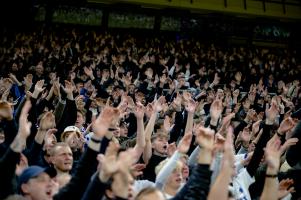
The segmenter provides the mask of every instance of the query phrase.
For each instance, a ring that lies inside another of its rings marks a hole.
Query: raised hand
[[[234,90],[232,94],[233,94],[233,97],[237,98],[238,97],[240,93],[239,89],[235,89],[237,90]]]
[[[193,99],[191,99],[187,101],[185,107],[186,111],[190,113],[194,114],[195,110],[196,110],[197,104]]]
[[[24,137],[25,138],[27,138],[30,134],[31,122],[28,121],[27,117],[31,107],[31,105],[30,101],[27,100],[24,105],[21,112],[19,120],[19,130],[18,135],[20,135]]]
[[[299,140],[298,138],[291,138],[285,141],[285,142],[281,147],[281,156],[284,152],[285,153],[286,150],[291,146],[296,145]]]
[[[102,182],[107,182],[112,175],[117,171],[119,166],[117,164],[117,154],[119,149],[119,145],[112,142],[110,142],[110,143],[106,150],[105,155],[98,155],[97,158],[101,166],[101,171],[100,169],[99,177]]]
[[[99,137],[103,137],[111,126],[115,126],[117,122],[118,122],[120,117],[120,113],[118,109],[117,108],[107,107],[109,106],[105,107],[92,125],[94,134]]]
[[[134,113],[137,119],[143,119],[145,111],[145,107],[140,103],[138,102],[135,108]]]
[[[73,92],[74,88],[71,82],[70,82],[66,80],[65,81],[65,87],[62,87],[64,91],[67,95],[67,97],[69,100],[73,100],[74,99],[73,96]]]
[[[115,195],[119,197],[121,197],[125,199],[128,199],[129,195],[129,189],[130,185],[134,182],[133,177],[131,171],[131,169],[134,163],[132,162],[136,159],[134,159],[134,150],[132,149],[127,149],[129,150],[120,153],[118,157],[118,160],[117,164],[119,168],[118,173],[115,173],[113,176],[112,190]]]
[[[289,117],[289,118],[284,119],[281,123],[278,129],[278,133],[282,135],[284,135],[293,128],[295,124],[294,123],[293,119]]]
[[[177,93],[177,97],[174,99],[172,104],[175,110],[177,111],[181,111],[182,97],[179,93]]]
[[[281,148],[280,150],[281,141],[275,136],[271,138],[267,144],[265,150],[265,161],[267,162],[269,169],[270,167],[273,171],[278,172],[280,164]]]
[[[295,192],[295,188],[293,187],[291,187],[294,183],[293,179],[284,179],[280,181],[278,189],[278,199],[281,199],[288,195],[290,193],[291,193]]]
[[[19,126],[18,133],[11,144],[10,143],[10,147],[14,152],[18,152],[21,153],[24,149],[26,146],[26,141],[29,135],[30,135],[31,123],[30,121],[29,123],[27,118],[31,107],[31,104],[29,100],[27,100],[24,105],[21,112],[19,119]]]
[[[171,157],[177,149],[177,147],[175,143],[175,142],[171,143],[170,143],[167,148],[167,153],[168,157]]]
[[[55,121],[55,117],[53,113],[51,112],[46,112],[43,116],[40,121],[39,129],[45,131],[49,130],[47,129],[51,129],[55,128],[56,124]]]
[[[166,101],[164,96],[160,96],[158,100],[155,100],[154,108],[156,112],[158,112],[162,111],[163,107],[163,105],[165,102]]]
[[[85,74],[89,77],[93,77],[93,72],[92,68],[89,67],[89,68],[85,66],[84,69]]]
[[[0,119],[4,119],[9,120],[9,121],[13,119],[13,111],[11,105],[7,102],[4,101],[0,102]]]
[[[212,151],[214,147],[214,130],[213,130],[209,128],[199,127],[199,128],[196,133],[196,139],[197,143],[203,148]]]
[[[10,92],[10,88],[9,88],[5,90],[2,95],[1,100],[2,101],[7,101],[8,99],[9,94]]]
[[[32,84],[33,76],[32,74],[27,74],[24,78],[25,91],[27,91],[31,88],[33,83]]]
[[[183,154],[186,154],[188,151],[189,150],[192,138],[192,133],[191,131],[186,133],[185,133],[184,137],[181,140],[178,145],[178,147],[177,147],[179,152]]]
[[[223,118],[222,123],[222,125],[219,131],[223,136],[223,133],[227,130],[231,123],[231,120],[235,117],[235,113],[231,113],[229,114]]]
[[[43,87],[44,85],[44,80],[42,80],[38,81],[35,85],[35,88],[33,94],[32,93],[32,98],[33,98],[37,99],[40,93],[45,90],[45,87]]]
[[[273,102],[272,101],[271,106],[268,110],[268,106],[267,105],[266,112],[266,123],[272,125],[275,121],[276,118],[279,113],[279,111],[277,106],[275,102]]]
[[[223,111],[223,107],[222,102],[221,100],[216,100],[211,104],[210,111],[211,120],[214,124],[211,125],[217,125],[218,120],[221,115],[222,111]]]
[[[36,92],[40,93],[46,88],[42,86],[44,86],[44,82],[46,81],[43,80],[38,81],[35,85],[35,91],[38,91]]]
[[[252,124],[252,136],[255,136],[259,131],[261,120],[258,120],[258,121]]]
[[[171,125],[171,121],[170,117],[166,115],[163,123],[163,128],[165,133],[169,133],[172,128],[173,128],[174,124]]]
[[[191,93],[190,93],[186,91],[184,91],[182,97],[183,95],[183,99],[186,101],[190,101],[192,98]]]

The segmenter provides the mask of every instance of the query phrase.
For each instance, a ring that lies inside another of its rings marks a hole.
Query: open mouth
[[[52,197],[52,192],[50,191],[46,191],[46,195],[49,197]]]
[[[177,183],[181,183],[182,181],[182,179],[181,178],[177,178],[176,181]]]

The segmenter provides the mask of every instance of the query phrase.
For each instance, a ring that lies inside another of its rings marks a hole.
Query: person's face
[[[108,79],[110,74],[109,75],[109,71],[108,70],[104,70],[103,73],[103,77],[106,79]]]
[[[135,92],[135,86],[134,85],[130,85],[129,88],[129,92],[130,94],[134,94]]]
[[[76,86],[76,88],[78,92],[84,87],[84,84],[80,82],[81,83],[77,83]]]
[[[151,79],[153,76],[153,70],[150,68],[148,68],[145,72],[146,77],[147,75],[147,79]]]
[[[18,71],[18,67],[16,63],[13,63],[12,66],[12,71],[14,72]]]
[[[76,127],[81,128],[85,122],[84,116],[79,112],[77,112],[77,117],[75,125]]]
[[[126,126],[121,126],[120,129],[120,136],[126,137],[128,134],[128,130]]]
[[[44,70],[44,67],[40,64],[36,66],[36,72],[38,75],[42,75]]]
[[[185,84],[185,78],[182,78],[182,77],[178,79],[179,85],[180,86],[186,85]]]
[[[168,141],[166,137],[157,137],[153,142],[152,146],[153,146],[154,151],[156,151],[156,152],[161,154],[165,154],[167,153]]]
[[[249,100],[245,100],[243,104],[244,110],[247,111],[249,110],[250,106],[250,101]]]
[[[189,168],[187,164],[187,159],[183,157],[180,159],[180,160],[182,164],[182,176],[185,181],[189,176]]]
[[[182,175],[182,170],[180,167],[179,169],[175,169],[168,178],[167,180],[167,184],[170,185],[168,186],[174,189],[178,189],[180,187],[183,180]]]
[[[59,147],[54,147],[56,148],[53,156],[52,157],[52,162],[55,168],[63,172],[68,172],[72,169],[73,161],[72,151],[71,151],[70,147],[62,146],[57,146]]]
[[[27,183],[23,184],[22,184],[21,188],[25,196],[29,196],[31,200],[52,200],[52,198],[54,194],[54,183],[52,179],[51,179],[49,175],[43,172],[44,173],[42,173],[36,177],[29,180]]]

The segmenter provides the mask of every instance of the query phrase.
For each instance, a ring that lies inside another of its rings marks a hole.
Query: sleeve
[[[106,187],[106,184],[101,182],[96,173],[93,177],[92,181],[89,184],[86,190],[81,199],[82,200],[99,200],[104,196]]]
[[[182,189],[177,194],[172,200],[203,200],[207,199],[208,193],[209,193],[210,179],[212,173],[209,168],[209,165],[202,164],[198,164],[194,169],[188,181]]]
[[[56,124],[59,124],[60,120],[61,121],[63,113],[64,113],[64,111],[66,103],[65,101],[59,100],[55,108],[54,112]]]
[[[299,139],[299,140],[296,145],[290,146],[286,154],[286,159],[289,165],[291,166],[295,166],[301,159],[300,160],[301,144],[301,121],[299,121],[296,127],[293,132],[292,137],[293,138],[295,137]]]
[[[216,179],[220,172],[222,159],[223,155],[222,153],[217,153],[215,157],[214,158],[213,162],[211,166],[212,174],[211,179],[211,183],[214,183]]]
[[[193,166],[197,163],[197,159],[199,154],[201,150],[201,149],[198,145],[190,155],[188,161],[188,166],[191,167],[195,167]]]
[[[15,137],[16,136],[18,131],[17,124],[15,120],[16,119],[11,119],[13,120],[3,120],[2,127],[4,132],[5,138],[4,144],[8,147],[13,141]]]
[[[267,143],[270,138],[270,131],[272,127],[273,126],[269,125],[264,124],[263,127],[263,131],[262,135],[259,140],[254,151],[254,153],[249,164],[246,169],[252,178],[255,174],[255,172],[256,172],[259,165],[264,154],[264,147],[265,147]]]
[[[67,126],[71,126],[75,124],[77,116],[77,108],[74,100],[71,100],[67,99],[66,102],[66,106],[63,113],[62,118],[58,126],[58,130],[56,134],[57,139],[60,139],[60,135],[57,135],[62,133],[65,127],[66,128]]]
[[[26,157],[28,158],[28,164],[31,165],[37,165],[42,166],[40,162],[40,155],[42,151],[42,144],[39,144],[34,140],[31,146],[31,147],[27,153]]]
[[[183,117],[182,112],[176,112],[175,120],[175,124],[173,128],[170,132],[170,141],[169,141],[170,143],[175,142],[177,141],[181,134],[181,130],[183,126],[183,122],[184,118]]]
[[[8,148],[6,152],[3,156],[0,161],[0,199],[4,199],[8,196],[12,194],[16,193],[16,187],[14,187],[15,176],[16,164],[19,162],[20,158],[20,153],[17,153]]]

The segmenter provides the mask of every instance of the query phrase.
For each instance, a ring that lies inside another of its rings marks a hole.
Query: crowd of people
[[[301,199],[301,123],[300,80],[301,64],[299,52],[289,49],[278,49],[251,47],[226,47],[212,44],[208,45],[196,39],[179,39],[167,37],[137,36],[57,27],[50,30],[42,28],[27,32],[3,33],[0,48],[0,93],[1,97],[0,106],[0,199],[50,200],[54,199],[91,200],[111,199],[158,200],[169,199],[176,200],[195,199],[224,200],[228,199],[243,200],[260,199],[265,200],[282,199]]]

